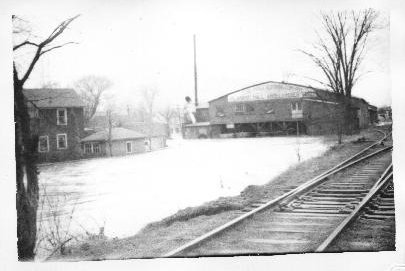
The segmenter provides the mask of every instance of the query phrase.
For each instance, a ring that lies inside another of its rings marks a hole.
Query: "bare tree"
[[[110,108],[106,110],[106,116],[107,124],[108,134],[107,141],[109,148],[109,155],[112,156],[112,138],[113,120],[113,112],[112,108]]]
[[[377,23],[378,13],[372,9],[368,9],[357,12],[353,11],[346,11],[326,13],[321,14],[322,33],[317,32],[318,40],[315,44],[314,42],[312,51],[308,51],[300,50],[305,54],[310,57],[315,64],[322,72],[326,80],[322,81],[316,80],[333,92],[336,93],[342,108],[338,110],[343,118],[343,123],[344,129],[347,129],[349,119],[351,114],[350,109],[350,101],[352,90],[362,75],[360,71],[360,67],[366,55],[367,46],[370,34],[374,32],[377,28]]]
[[[144,88],[141,92],[141,96],[142,100],[141,105],[142,110],[145,112],[145,121],[147,125],[147,133],[149,144],[149,150],[153,149],[152,148],[151,144],[152,138],[154,132],[153,121],[155,105],[156,98],[158,94],[158,92],[156,88]]]
[[[104,77],[92,75],[88,75],[80,79],[75,83],[75,87],[79,92],[80,95],[86,106],[85,108],[85,112],[84,116],[85,124],[88,124],[89,120],[94,116],[101,101],[103,96],[103,94],[106,90],[112,86],[112,82],[108,79]]]
[[[167,134],[170,139],[171,133],[171,122],[173,118],[175,118],[176,114],[176,110],[173,107],[167,106],[162,110],[161,109],[160,114],[163,118],[167,124]]]
[[[108,102],[104,105],[105,111],[105,126],[107,130],[107,142],[110,156],[113,156],[112,149],[113,132],[113,128],[116,127],[121,126],[120,123],[119,118],[117,115],[117,109],[118,107],[116,103],[115,97],[112,95],[108,95]]]
[[[23,93],[24,85],[30,76],[40,58],[45,54],[74,42],[68,42],[60,44],[54,44],[57,39],[78,16],[78,15],[63,21],[44,39],[40,41],[35,41],[29,27],[29,23],[13,14],[12,18],[13,24],[13,50],[14,54],[13,67],[14,95],[15,144],[16,168],[16,181],[17,193],[16,198],[17,218],[18,256],[20,260],[32,260],[35,255],[34,248],[35,248],[37,228],[36,228],[39,193],[37,171],[37,151],[38,135],[31,134],[29,114]],[[32,55],[25,70],[21,64],[16,62],[17,51],[28,49],[28,47],[33,49]]]

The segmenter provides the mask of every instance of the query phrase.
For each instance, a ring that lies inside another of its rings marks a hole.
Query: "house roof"
[[[167,136],[167,123],[162,123],[154,122],[150,124],[143,122],[136,121],[136,117],[124,115],[115,114],[113,117],[113,121],[117,126],[132,130],[142,134],[147,135],[151,137]],[[98,130],[100,129],[104,129],[108,127],[108,123],[107,119],[105,115],[99,115],[93,117],[88,124],[88,128],[93,128]]]
[[[112,128],[112,133],[111,140],[113,141],[117,141],[129,139],[138,139],[145,138],[147,137],[143,134],[131,130],[119,127],[115,127],[117,128]],[[104,129],[104,130],[97,132],[86,137],[81,140],[82,142],[99,141],[107,141],[109,132],[108,129]]]
[[[142,122],[134,122],[130,120],[122,121],[122,126],[152,137],[168,136],[167,135],[167,125],[162,123],[152,123],[150,126],[148,123]]]
[[[44,88],[40,89],[24,89],[23,93],[26,99],[31,102],[37,107],[42,108],[48,108],[69,107],[84,107],[85,105],[79,96],[73,89],[69,89],[59,88],[57,89]]]

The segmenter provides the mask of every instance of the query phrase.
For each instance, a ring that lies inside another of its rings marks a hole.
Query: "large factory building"
[[[251,135],[258,136],[285,134],[307,134],[311,135],[335,133],[338,125],[343,119],[342,106],[342,97],[328,91],[295,84],[269,81],[244,88],[227,94],[210,101],[208,106],[209,122],[197,123],[191,126],[186,125],[185,130],[190,137],[202,137],[247,136]],[[364,99],[354,98],[346,99],[346,104],[350,104],[349,121],[350,131],[355,131],[370,126],[370,116],[372,108]],[[198,118],[199,110],[196,112]]]

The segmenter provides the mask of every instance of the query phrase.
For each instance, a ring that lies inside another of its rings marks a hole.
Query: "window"
[[[239,104],[235,105],[235,113],[244,113],[246,109],[245,104]]]
[[[216,116],[219,117],[225,117],[225,115],[223,107],[219,106],[217,106],[215,107],[216,111]]]
[[[132,142],[128,141],[130,142],[126,142],[126,149],[127,153],[132,153]]]
[[[246,112],[252,112],[256,109],[250,104],[246,104],[246,106],[245,104]]]
[[[292,118],[302,118],[303,116],[302,107],[302,103],[299,101],[295,102],[292,102],[291,105],[292,114]]]
[[[84,152],[87,153],[91,153],[92,151],[92,145],[89,143],[85,143],[84,146]]]
[[[248,112],[252,112],[254,111],[254,107],[252,105],[248,104],[236,104],[235,107],[235,113],[238,114],[238,113],[241,114]]]
[[[57,109],[57,125],[67,125],[67,112],[66,108],[62,108],[64,109]]]
[[[100,153],[100,144],[98,143],[93,143],[92,148],[93,146],[93,152],[96,153]]]
[[[84,146],[84,151],[87,155],[88,154],[94,153],[97,154],[101,152],[101,148],[99,143],[85,143]]]
[[[294,111],[298,111],[302,110],[302,107],[301,102],[294,102],[290,105],[292,105],[292,110]]]
[[[66,149],[67,147],[67,135],[65,134],[57,134],[57,149]]]
[[[41,152],[48,152],[49,150],[49,140],[48,136],[41,136],[39,137],[38,146],[38,151]]]

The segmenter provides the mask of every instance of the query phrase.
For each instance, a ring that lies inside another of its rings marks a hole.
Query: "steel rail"
[[[332,168],[308,181],[296,188],[252,210],[220,226],[197,238],[163,255],[162,257],[173,257],[181,252],[191,248],[207,240],[257,213],[265,209],[279,205],[283,201],[289,198],[298,196],[307,190],[317,185],[323,181],[328,177],[342,170],[352,166],[371,157],[392,149],[392,146],[382,149],[360,158],[354,161],[350,162],[361,154],[373,147],[377,145],[381,142],[386,139],[388,135],[387,134],[384,138],[375,143],[363,150],[357,154],[342,162]]]
[[[332,171],[344,165],[344,164],[349,162],[367,151],[372,148],[380,144],[384,141],[390,136],[392,132],[389,132],[388,134],[383,131],[379,130],[375,130],[383,134],[383,138],[377,141],[364,149],[338,164],[332,168],[324,172],[323,174],[327,174]],[[319,176],[318,176],[319,178],[322,174]]]
[[[359,213],[364,207],[374,196],[387,182],[387,181],[391,179],[393,175],[392,169],[393,165],[391,163],[384,172],[379,179],[371,189],[364,199],[359,203],[349,216],[344,219],[335,229],[314,252],[322,252],[326,250],[331,244],[341,233],[349,224]]]
[[[291,197],[295,197],[298,192],[303,192],[314,187],[315,186],[319,184],[323,181],[328,177],[342,170],[350,167],[369,158],[374,156],[378,154],[392,149],[394,147],[391,146],[384,148],[353,161],[352,162],[348,161],[347,163],[342,165],[342,166],[322,175],[318,178],[316,177],[291,191],[294,195],[289,195],[284,198],[287,200]]]

